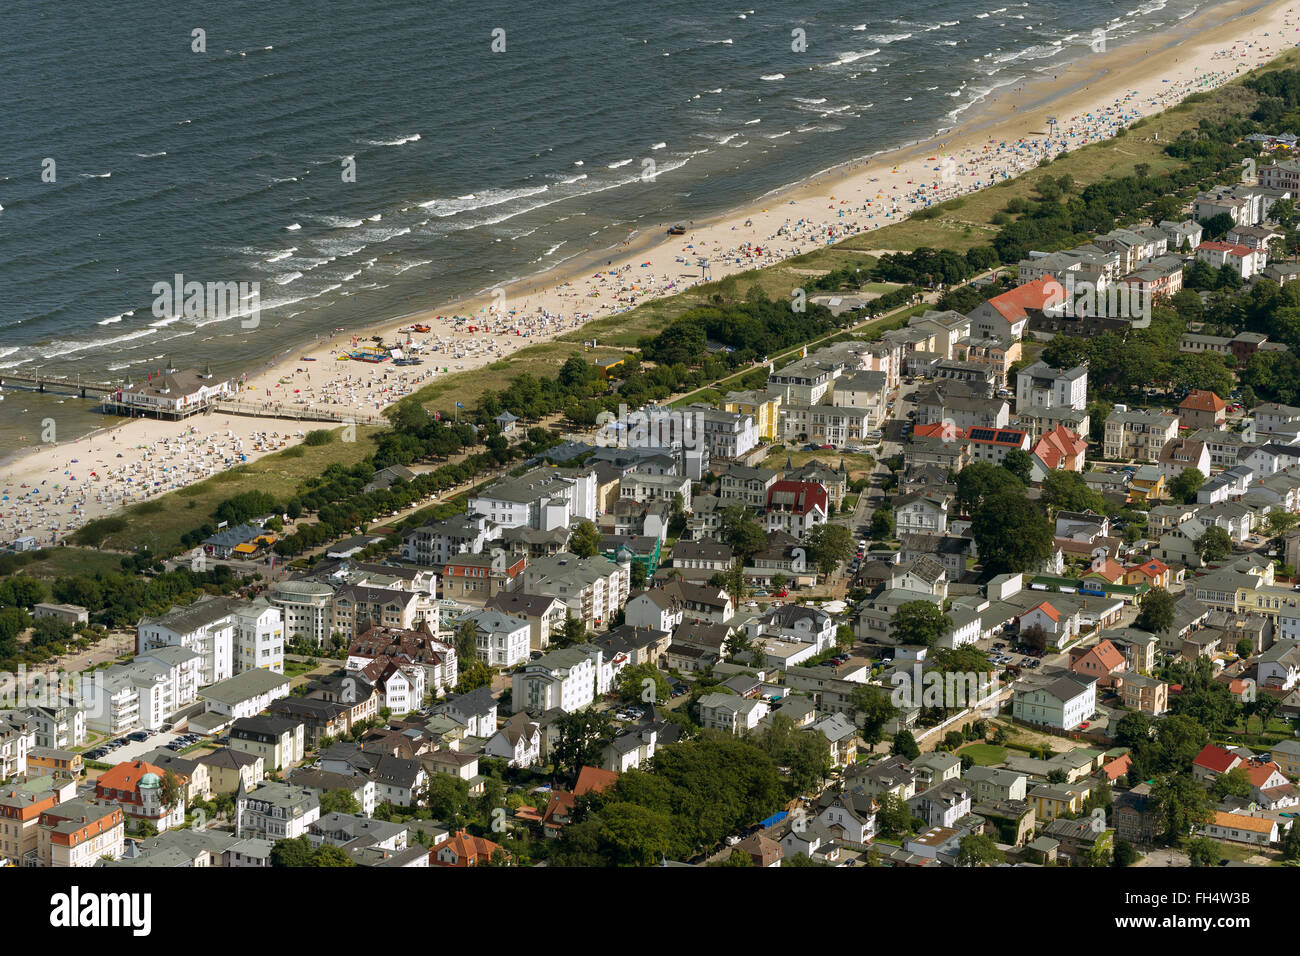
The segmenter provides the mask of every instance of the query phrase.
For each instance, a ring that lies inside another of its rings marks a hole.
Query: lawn
[[[91,575],[101,572],[114,572],[121,571],[121,555],[88,548],[68,547],[59,547],[46,549],[46,556],[22,567],[21,573],[34,577],[51,579],[76,574],[86,574]]]
[[[969,756],[978,766],[995,766],[1005,762],[1007,752],[1006,748],[986,743],[977,743],[961,748],[957,751],[957,756]]]
[[[129,552],[144,546],[159,552],[179,550],[181,536],[209,519],[219,504],[237,493],[256,490],[284,496],[307,478],[319,475],[331,464],[352,465],[374,453],[374,436],[382,429],[372,426],[356,426],[356,442],[335,441],[315,446],[300,444],[217,474],[208,479],[131,507],[120,513],[128,524],[123,530],[108,534],[102,543],[104,548]]]

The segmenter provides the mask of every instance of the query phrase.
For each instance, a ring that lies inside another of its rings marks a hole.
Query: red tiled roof
[[[947,440],[960,440],[966,437],[964,430],[951,423],[939,422],[930,424],[916,426],[913,430],[913,437],[938,437]]]
[[[1248,763],[1243,765],[1252,786],[1259,788],[1275,773],[1280,773],[1280,769],[1276,763],[1272,762],[1265,763]]]
[[[1029,611],[1040,610],[1052,620],[1055,621],[1060,621],[1060,614],[1049,602],[1045,601]]]
[[[1109,672],[1123,666],[1125,662],[1123,654],[1119,652],[1109,640],[1101,640],[1092,650],[1101,665]]]
[[[1197,390],[1192,392],[1180,403],[1179,408],[1191,410],[1216,412],[1226,409],[1226,402],[1214,392],[1205,390]]]
[[[1197,246],[1198,250],[1225,252],[1240,258],[1250,255],[1254,252],[1250,247],[1240,244],[1235,244],[1222,241],[1206,241]]]
[[[1063,458],[1072,458],[1086,450],[1086,444],[1077,434],[1067,427],[1062,425],[1043,434],[1031,451],[1050,469],[1056,469]]]
[[[574,796],[581,796],[591,792],[601,793],[616,782],[619,776],[616,772],[590,766],[583,766],[580,771],[573,792]]]
[[[1065,291],[1061,283],[1053,277],[1049,275],[989,299],[988,303],[1009,321],[1017,321],[1026,317],[1028,309],[1043,310],[1064,301]]]
[[[810,512],[819,505],[824,513],[828,513],[828,491],[819,483],[788,480],[781,480],[774,483],[768,491],[767,500],[767,508],[772,510],[774,498],[778,496],[794,496],[788,509],[791,513],[803,515]],[[782,503],[781,510],[786,510]]]
[[[1238,756],[1216,745],[1207,744],[1193,761],[1193,765],[1218,773],[1225,773],[1241,760]]]

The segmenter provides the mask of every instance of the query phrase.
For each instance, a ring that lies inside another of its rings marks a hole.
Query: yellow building
[[[1162,498],[1164,493],[1164,477],[1159,468],[1153,465],[1146,465],[1137,469],[1129,489],[1129,498],[1134,502],[1158,500]]]
[[[776,441],[780,439],[780,417],[781,397],[779,393],[770,393],[766,391],[729,392],[722,408],[728,412],[748,415],[753,419],[759,438]]]

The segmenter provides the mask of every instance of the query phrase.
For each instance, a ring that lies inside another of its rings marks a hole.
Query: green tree
[[[1149,807],[1159,824],[1161,833],[1167,843],[1176,843],[1197,827],[1203,826],[1212,819],[1214,805],[1207,791],[1185,773],[1172,773],[1157,777],[1151,790]]]
[[[986,499],[1004,492],[1024,496],[1025,484],[1008,470],[988,462],[973,462],[962,469],[957,476],[957,504],[964,514],[974,514],[983,504]]]
[[[1174,500],[1186,504],[1195,503],[1198,491],[1205,480],[1204,474],[1198,469],[1194,467],[1189,467],[1180,472],[1170,483],[1168,487],[1169,496]]]
[[[580,558],[590,558],[600,553],[601,541],[601,535],[595,524],[588,520],[584,519],[578,523],[569,540],[569,550]]]
[[[1172,595],[1162,587],[1154,587],[1142,599],[1139,613],[1134,622],[1135,627],[1155,634],[1162,633],[1173,626],[1175,613],[1175,601]]]
[[[478,630],[475,621],[464,621],[457,628],[455,635],[455,642],[458,660],[463,668],[468,662],[478,660]]]
[[[920,755],[920,749],[910,731],[901,729],[893,738],[891,750],[892,754],[900,756],[909,761],[914,760]]]
[[[1005,861],[1005,854],[998,849],[994,840],[986,834],[971,833],[961,839],[959,846],[957,865],[963,867],[975,867],[992,866]]]
[[[719,530],[721,539],[732,548],[734,553],[745,563],[754,555],[767,548],[767,537],[762,525],[751,516],[747,509],[740,505],[734,505],[724,508],[719,520]]]
[[[335,812],[347,814],[356,814],[361,812],[361,805],[354,795],[345,789],[340,788],[323,793],[320,798],[320,810],[322,816]]]
[[[779,766],[787,769],[793,795],[812,792],[821,787],[831,771],[830,747],[827,738],[819,732],[807,732],[797,727],[792,718],[776,712],[762,729],[752,735],[752,742],[766,753]]]
[[[837,524],[824,523],[814,526],[805,536],[804,542],[810,557],[823,576],[830,576],[840,564],[847,561],[854,554],[854,545],[848,528]]]
[[[1032,457],[1029,452],[1019,449],[1011,449],[1006,454],[1000,465],[1011,473],[1027,486],[1030,482],[1032,477]],[[1058,338],[1065,338],[1065,336],[1058,336]]]
[[[352,867],[357,865],[348,854],[341,848],[328,844],[323,844],[313,853],[309,865],[313,867]]]
[[[640,665],[624,667],[619,673],[616,686],[621,699],[630,702],[643,702],[653,704],[661,704],[671,699],[671,683],[666,676],[648,661]]]
[[[1230,796],[1236,797],[1248,800],[1252,792],[1252,784],[1245,768],[1239,766],[1215,778],[1212,789],[1217,798],[1221,801]]]
[[[1294,820],[1288,827],[1282,842],[1282,851],[1283,859],[1289,862],[1300,862],[1300,828]]]
[[[895,514],[892,507],[881,506],[873,512],[870,524],[870,534],[873,540],[882,541],[890,540],[894,537],[895,529]]]
[[[950,631],[953,625],[952,619],[937,605],[929,601],[918,600],[902,604],[891,617],[891,636],[900,643],[907,645],[923,645],[929,647],[935,646],[943,636]]]
[[[615,736],[615,728],[612,716],[607,712],[587,708],[576,712],[562,714],[555,722],[556,740],[550,751],[556,775],[574,783],[582,767],[587,765],[600,766],[603,745]]]
[[[864,684],[855,688],[852,694],[852,705],[857,722],[861,728],[860,733],[862,739],[873,746],[881,741],[884,735],[883,726],[896,715],[897,709],[891,700],[888,692],[879,686]]]
[[[913,816],[907,803],[903,798],[891,793],[885,793],[879,799],[879,808],[877,814],[878,823],[881,829],[885,834],[898,836],[911,832]]]
[[[1220,857],[1218,844],[1212,839],[1205,837],[1195,837],[1188,842],[1187,849],[1190,865],[1197,868],[1210,867],[1215,866]]]
[[[1078,336],[1064,335],[1055,335],[1043,350],[1039,358],[1052,368],[1059,370],[1069,370],[1087,361],[1089,354],[1086,340]]]
[[[445,822],[450,827],[454,828],[461,823],[469,807],[469,782],[450,774],[436,773],[429,776],[424,801],[435,818]]]
[[[1056,470],[1047,474],[1042,483],[1042,502],[1054,511],[1064,511],[1081,512],[1090,510],[1100,514],[1105,512],[1105,500],[1100,494],[1089,487],[1079,472],[1064,470]]]
[[[1138,861],[1139,855],[1133,845],[1129,842],[1125,840],[1118,840],[1115,844],[1113,853],[1112,862],[1115,867],[1127,867],[1132,865]]]
[[[272,847],[270,857],[270,865],[277,868],[290,867],[305,867],[310,866],[313,853],[313,848],[305,835],[294,839],[282,839],[275,842]]]
[[[1233,547],[1231,538],[1227,530],[1216,525],[1209,528],[1198,538],[1193,542],[1196,552],[1203,562],[1215,562],[1224,560],[1232,554]]]
[[[993,573],[1022,572],[1036,570],[1050,556],[1054,533],[1053,525],[1036,505],[1021,494],[1003,491],[985,498],[982,507],[975,511],[971,528],[984,569]]]

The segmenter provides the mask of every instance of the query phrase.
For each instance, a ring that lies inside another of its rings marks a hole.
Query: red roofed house
[[[947,441],[958,441],[966,439],[966,432],[951,422],[940,422],[915,426],[913,430],[913,438],[928,437],[937,437]]]
[[[1084,577],[1085,581],[1091,579],[1104,581],[1109,584],[1122,584],[1125,572],[1123,566],[1113,559],[1103,555],[1099,555],[1093,559],[1091,569]]]
[[[509,859],[509,854],[498,844],[480,837],[469,835],[463,829],[430,850],[430,865],[447,867],[468,867],[488,865],[494,853],[499,850]]]
[[[1158,559],[1150,559],[1142,564],[1125,569],[1123,583],[1130,586],[1145,583],[1152,587],[1169,588],[1172,580],[1172,572],[1170,567]]]
[[[1225,749],[1212,744],[1207,744],[1193,761],[1192,771],[1194,779],[1201,783],[1210,783],[1219,776],[1228,772],[1244,762],[1241,757]]]
[[[575,796],[582,796],[592,792],[601,793],[616,782],[619,776],[617,772],[603,769],[592,766],[583,766],[580,771],[573,792]]]
[[[1179,404],[1179,426],[1192,429],[1206,428],[1221,429],[1226,421],[1226,402],[1215,393],[1207,390],[1194,390]]]
[[[1070,671],[1083,676],[1096,678],[1100,687],[1115,686],[1118,682],[1116,675],[1121,674],[1126,668],[1125,656],[1108,640],[1103,639],[1093,646],[1086,648],[1075,648],[1071,650]]]
[[[1048,275],[994,297],[976,307],[969,315],[971,322],[971,339],[1002,337],[1017,340],[1022,339],[1031,312],[1045,312],[1062,304],[1067,298],[1064,286],[1052,276]]]
[[[1112,784],[1117,780],[1126,775],[1132,767],[1133,763],[1130,755],[1125,753],[1103,765],[1094,775]]]
[[[1262,758],[1244,763],[1244,768],[1252,787],[1251,799],[1265,809],[1276,810],[1300,804],[1300,792],[1295,785],[1290,783],[1276,763]]]
[[[768,490],[765,517],[765,527],[768,532],[781,531],[800,538],[814,526],[827,522],[829,502],[827,489],[819,483],[781,480],[774,483]]]
[[[1022,615],[1020,619],[1020,631],[1022,635],[1029,629],[1039,627],[1054,640],[1049,640],[1049,645],[1062,646],[1077,633],[1078,615],[1063,614],[1049,602],[1044,601]]]
[[[1244,280],[1264,270],[1268,261],[1267,251],[1263,249],[1253,249],[1247,246],[1220,241],[1205,241],[1196,248],[1196,259],[1216,269],[1226,266],[1239,274]]]
[[[164,805],[162,791],[165,771],[157,766],[139,760],[121,763],[101,775],[95,782],[95,796],[97,800],[117,802],[126,816],[151,823],[160,832],[170,827],[183,825],[185,812],[184,784],[188,778],[176,774],[179,785],[179,798],[170,808]]]
[[[1048,473],[1059,470],[1082,472],[1085,466],[1085,456],[1087,445],[1076,432],[1063,425],[1044,433],[1032,448],[1031,453],[1037,461],[1032,470],[1036,473],[1041,465],[1042,474],[1033,474],[1032,479],[1039,481]]]

